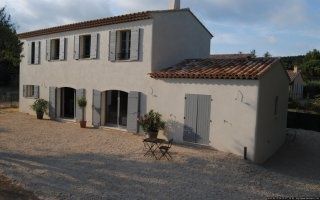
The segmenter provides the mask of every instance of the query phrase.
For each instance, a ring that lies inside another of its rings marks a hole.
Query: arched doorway
[[[58,90],[58,95],[60,95],[60,97],[58,101],[60,100],[60,118],[70,119],[74,119],[75,117],[75,110],[76,105],[75,98],[76,90],[72,88],[64,87],[65,88],[60,88],[60,90]]]
[[[103,93],[102,97],[102,101],[103,101],[105,114],[103,118],[104,118],[102,122],[105,126],[121,128],[126,129],[127,125],[128,105],[128,93],[126,92],[121,91],[117,90],[111,90]]]

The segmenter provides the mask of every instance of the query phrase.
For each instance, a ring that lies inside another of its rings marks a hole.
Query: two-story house
[[[284,141],[286,124],[286,114],[288,94],[288,84],[287,75],[277,58],[259,58],[222,59],[210,57],[210,44],[213,36],[194,14],[188,9],[180,9],[179,0],[174,0],[169,10],[142,12],[66,25],[18,34],[24,44],[23,57],[20,68],[20,112],[34,114],[29,107],[38,98],[43,98],[50,102],[49,115],[51,119],[76,121],[81,119],[82,111],[76,104],[76,100],[81,97],[86,97],[88,105],[85,111],[86,121],[96,127],[115,128],[132,132],[139,132],[137,118],[151,109],[160,112],[167,121],[167,133],[177,142],[194,143],[241,155],[246,154],[251,161],[260,162],[265,160],[277,150]]]

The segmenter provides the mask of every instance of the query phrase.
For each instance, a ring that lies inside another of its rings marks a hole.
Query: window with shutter
[[[40,87],[36,85],[24,85],[23,88],[23,97],[28,98],[39,98],[39,89]]]
[[[79,40],[80,46],[80,58],[83,59],[90,58],[91,46],[91,35],[83,35],[82,37],[81,35]]]

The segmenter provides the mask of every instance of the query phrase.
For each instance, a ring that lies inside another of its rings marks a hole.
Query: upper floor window
[[[53,39],[52,41],[51,39],[50,46],[51,46],[50,49],[51,54],[50,57],[51,60],[59,60],[60,50],[60,39]]]
[[[28,64],[40,64],[40,43],[41,45],[40,41],[35,41],[37,42],[29,42],[28,45]]]
[[[54,39],[49,39],[45,42],[47,43],[46,50],[47,60],[50,61],[61,60],[65,60],[65,56],[66,42],[66,38],[58,38]]]
[[[122,31],[117,31],[117,37],[116,46],[117,44],[116,53],[117,51],[116,59],[119,60],[126,60],[130,59],[130,55],[131,39],[131,30],[126,30]]]
[[[91,35],[83,35],[85,36],[80,36],[80,58],[90,58],[91,41]]]
[[[88,59],[88,58],[92,59],[96,59],[98,55],[98,33],[92,33],[94,34],[87,35],[75,36],[74,47],[74,58],[77,59]]]
[[[130,60],[133,61],[139,60],[139,56],[140,52],[139,53],[140,41],[140,28],[135,28],[128,30],[124,30],[110,31],[109,36],[109,60],[112,61]]]
[[[31,42],[31,64],[35,64],[35,42]]]

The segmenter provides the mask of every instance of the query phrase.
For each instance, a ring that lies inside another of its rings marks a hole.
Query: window
[[[32,42],[31,45],[31,64],[35,64],[35,42]]]
[[[25,92],[24,90],[25,97],[31,98],[29,97],[34,97],[34,93],[35,95],[34,90],[34,85],[26,85],[25,88]]]
[[[130,59],[130,55],[131,41],[131,30],[125,30],[123,31],[118,31],[117,34],[117,49],[116,59],[119,60],[126,60]]]
[[[274,110],[274,115],[278,115],[278,107],[279,97],[277,96],[275,97]]]
[[[50,60],[59,60],[60,48],[60,39],[54,39],[50,41]]]
[[[83,35],[85,36],[80,36],[80,58],[90,58],[91,41],[91,35]]]
[[[39,88],[41,88],[37,85],[23,85],[23,97],[28,98],[37,98],[35,99],[39,98]]]

